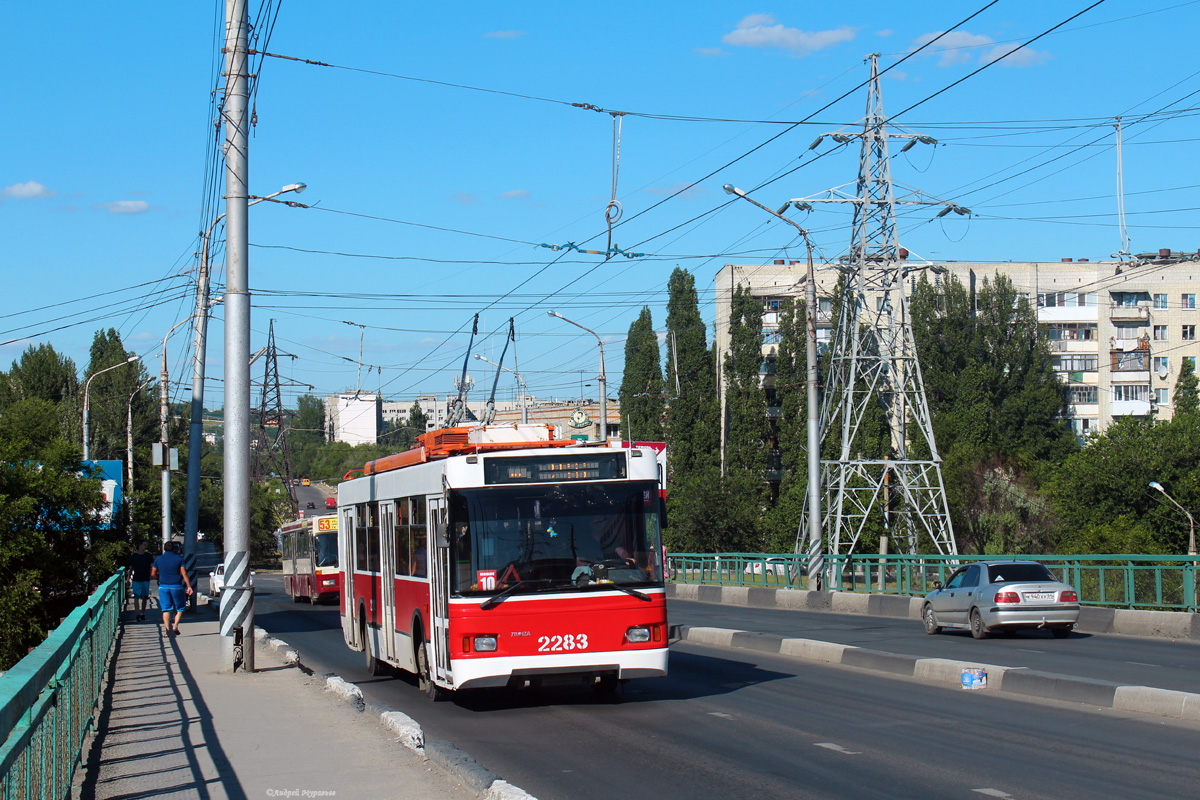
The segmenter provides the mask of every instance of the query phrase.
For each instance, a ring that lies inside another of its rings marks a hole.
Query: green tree
[[[726,428],[724,462],[726,475],[735,470],[745,471],[761,479],[766,465],[767,434],[766,397],[760,384],[760,371],[764,363],[762,351],[762,301],[751,294],[750,289],[737,286],[733,295],[729,331],[730,342],[723,366],[726,386],[725,423]]]
[[[665,439],[668,445],[670,475],[668,482],[671,486],[682,480],[692,472],[717,463],[719,407],[715,389],[714,357],[706,342],[706,327],[700,315],[694,278],[687,270],[676,267],[668,281],[667,352],[667,369],[664,377],[669,403],[666,419]]]
[[[82,600],[85,593],[83,570],[91,568],[93,581],[105,579],[84,547],[86,538],[95,538],[101,531],[96,511],[102,503],[99,481],[79,474],[80,450],[61,436],[56,406],[44,398],[19,399],[0,412],[0,669],[7,669],[43,639],[46,630]]]
[[[428,418],[418,401],[414,401],[413,405],[409,412],[408,427],[412,429],[415,435],[419,435],[427,431],[428,425]]]
[[[628,425],[624,438],[630,441],[661,441],[663,433],[663,384],[657,335],[654,330],[650,308],[645,306],[638,318],[631,324],[626,341],[623,378],[619,393],[621,413]]]
[[[149,377],[140,363],[131,364],[99,374],[101,370],[123,363],[133,354],[125,349],[116,329],[96,332],[90,351],[90,360],[85,375],[85,381],[94,375],[88,394],[91,444],[90,452],[93,459],[111,459],[124,460],[126,451],[127,407],[131,396],[134,396],[135,441],[157,424],[158,406],[152,399],[152,392],[137,392],[139,388]]]
[[[8,374],[0,374],[0,412],[22,399],[40,399],[48,401],[55,407],[58,426],[62,436],[69,441],[78,440],[81,423],[81,413],[80,387],[76,366],[72,360],[59,354],[50,344],[29,345],[18,361],[14,361]]]
[[[1176,415],[1188,415],[1195,416],[1200,410],[1200,396],[1198,396],[1198,381],[1195,371],[1194,358],[1183,357],[1175,386],[1173,407]]]
[[[1129,526],[1135,524],[1144,529],[1163,552],[1187,552],[1188,521],[1147,484],[1153,479],[1167,487],[1173,497],[1186,508],[1196,508],[1200,501],[1200,432],[1193,417],[1185,415],[1168,422],[1128,417],[1118,419],[1090,444],[1065,460],[1055,471],[1050,487],[1050,495],[1061,523],[1059,538],[1078,551],[1082,540],[1096,544],[1140,541],[1144,538]],[[1130,522],[1114,527],[1122,517]],[[1090,538],[1080,540],[1083,532]]]
[[[806,303],[786,297],[780,309],[779,340],[775,362],[774,404],[778,407],[780,416],[777,423],[782,473],[778,499],[768,513],[766,523],[766,549],[771,552],[792,551],[807,502],[807,406]]]

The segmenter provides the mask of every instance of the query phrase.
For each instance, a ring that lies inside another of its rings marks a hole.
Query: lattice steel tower
[[[252,474],[255,480],[261,480],[273,471],[282,478],[295,516],[298,506],[292,484],[292,474],[286,432],[287,423],[282,403],[277,351],[272,320],[271,319],[267,346],[264,352],[266,365],[261,397],[258,428],[254,431],[253,442],[254,453]]]
[[[835,142],[861,141],[859,173],[855,195],[831,189],[826,196],[794,200],[794,204],[830,202],[854,205],[851,245],[839,268],[842,274],[829,368],[820,409],[820,437],[824,451],[821,463],[822,527],[828,554],[853,553],[867,525],[874,520],[904,552],[915,553],[923,542],[944,554],[957,553],[923,381],[907,309],[905,278],[916,270],[930,268],[939,273],[945,269],[928,264],[909,264],[902,259],[896,231],[895,206],[901,204],[945,206],[938,216],[970,213],[957,205],[934,199],[903,186],[903,197],[896,199],[888,151],[888,139],[906,139],[905,151],[917,143],[936,144],[932,138],[898,130],[888,131],[883,111],[877,57],[868,56],[871,72],[867,108],[861,131],[832,133]],[[884,458],[864,458],[859,451],[864,422],[874,403],[883,409],[890,436],[890,454]],[[796,553],[810,552],[809,575],[824,576],[819,543],[809,543],[806,518],[799,527]]]

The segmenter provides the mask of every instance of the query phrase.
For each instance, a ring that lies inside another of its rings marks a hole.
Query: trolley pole
[[[221,671],[254,671],[253,594],[249,584],[250,440],[250,303],[248,265],[248,20],[246,0],[226,0],[225,78],[224,116],[225,120],[227,284],[225,296],[224,473],[224,570],[226,585],[221,595],[219,632]]]

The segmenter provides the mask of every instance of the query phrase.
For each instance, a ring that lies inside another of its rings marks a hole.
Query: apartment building
[[[1036,307],[1052,352],[1054,367],[1068,388],[1067,418],[1079,437],[1103,430],[1115,417],[1151,415],[1170,420],[1175,383],[1185,358],[1194,366],[1200,349],[1197,333],[1200,317],[1196,302],[1200,276],[1200,254],[1160,251],[1139,256],[1136,263],[1064,259],[1054,262],[941,262],[937,265],[968,286],[977,286],[999,274],[1006,276]],[[728,350],[731,301],[735,286],[747,287],[764,302],[763,334],[764,384],[769,386],[778,339],[779,307],[785,297],[802,298],[806,267],[802,262],[777,260],[767,265],[727,265],[717,274],[714,339],[720,364]],[[833,265],[818,265],[816,272],[818,297],[817,342],[827,344],[833,322],[831,297],[839,274]],[[915,275],[927,264],[909,263]],[[883,298],[867,296],[872,307]],[[940,281],[946,278],[930,274],[930,279]],[[910,277],[907,289],[919,278]]]

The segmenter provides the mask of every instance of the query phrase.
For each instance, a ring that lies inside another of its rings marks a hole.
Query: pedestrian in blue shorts
[[[137,547],[137,551],[128,557],[127,565],[129,571],[131,592],[137,611],[136,619],[140,621],[145,620],[145,612],[149,603],[149,586],[154,557],[147,550],[147,544],[146,540],[139,540]]]
[[[151,572],[158,581],[160,606],[163,612],[164,635],[179,635],[179,623],[187,603],[187,598],[193,591],[181,556],[175,553],[175,542],[165,542],[164,552],[154,561]],[[173,610],[175,614],[173,624],[170,618],[170,614]]]

